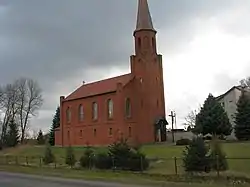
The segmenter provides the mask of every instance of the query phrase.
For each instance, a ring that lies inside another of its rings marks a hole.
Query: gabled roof
[[[235,89],[240,90],[238,91],[242,91],[243,87],[242,89],[242,86],[233,86],[233,87],[223,94],[215,98],[218,100],[222,99],[222,98],[228,94],[230,92]]]
[[[124,86],[132,80],[133,76],[132,74],[127,74],[103,80],[87,84],[85,84],[76,89],[76,90],[64,99],[68,101],[71,100],[73,100],[93,96],[107,93],[114,92],[117,90],[117,84],[120,83]]]

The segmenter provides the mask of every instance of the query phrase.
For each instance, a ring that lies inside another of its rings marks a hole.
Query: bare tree
[[[6,134],[9,122],[12,120],[14,120],[16,115],[18,111],[19,94],[16,82],[12,83],[14,84],[8,84],[4,87],[2,87],[0,93],[1,91],[0,106],[1,114],[3,117],[3,119],[1,123],[1,140],[3,140]]]
[[[21,143],[23,143],[25,136],[25,135],[27,128],[28,122],[31,117],[36,115],[37,110],[42,106],[43,101],[42,96],[42,92],[37,82],[31,79],[21,78],[18,82],[18,88],[20,96],[19,109],[19,116],[21,131]]]
[[[189,113],[188,114],[185,118],[186,123],[184,124],[189,127],[194,128],[195,124],[196,115],[197,115],[196,111],[194,110],[193,110]]]
[[[240,83],[242,87],[246,87],[250,88],[250,77],[248,77],[246,78],[241,80]]]

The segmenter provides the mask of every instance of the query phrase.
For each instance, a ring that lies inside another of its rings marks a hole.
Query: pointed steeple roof
[[[151,30],[155,32],[156,32],[153,26],[152,18],[151,17],[148,4],[147,0],[138,0],[138,8],[137,21],[136,28],[135,32],[141,30]]]

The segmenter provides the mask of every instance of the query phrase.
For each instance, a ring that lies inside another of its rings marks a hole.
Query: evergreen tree
[[[52,152],[50,145],[48,144],[45,149],[45,151],[43,159],[44,164],[46,164],[46,165],[54,162],[55,160],[55,158]]]
[[[40,130],[38,134],[37,141],[38,145],[42,145],[45,144],[45,139],[42,131]]]
[[[15,147],[19,142],[20,135],[19,134],[19,130],[17,125],[14,120],[11,120],[9,124],[9,128],[6,139],[7,146],[11,147]]]
[[[190,144],[190,145],[187,146],[186,149],[183,154],[184,154],[183,162],[185,170],[185,171],[190,172],[208,172],[211,170],[210,165],[209,150],[204,141],[203,138],[199,137],[195,138],[193,138]]]
[[[65,163],[68,165],[72,167],[76,163],[76,159],[74,153],[74,152],[71,146],[69,146],[66,150],[66,156]]]
[[[52,146],[56,145],[55,144],[55,128],[58,128],[60,125],[60,107],[58,106],[56,110],[56,112],[53,118],[53,119],[50,131],[49,140],[49,144]]]
[[[219,141],[213,140],[212,143],[211,155],[210,156],[211,162],[211,166],[213,170],[218,171],[218,170],[220,171],[224,171],[228,169],[228,164],[227,162],[225,153],[223,152],[220,144]]]
[[[235,124],[236,122],[235,129],[235,136],[236,136],[238,140],[250,140],[250,98],[248,93],[244,91],[242,91],[242,94],[239,99],[237,105],[237,109],[235,119]]]
[[[227,115],[225,111],[219,102],[215,99],[211,93],[208,97],[205,101],[200,111],[197,115],[196,117],[196,121],[194,131],[198,134],[202,133],[201,134],[205,135],[210,134],[214,136],[218,135],[222,135],[226,136],[231,134],[232,130],[232,126]]]

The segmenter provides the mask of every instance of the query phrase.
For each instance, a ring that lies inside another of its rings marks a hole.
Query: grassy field
[[[222,179],[216,180],[211,179],[207,180],[200,180],[198,181],[194,180],[178,179],[178,175],[175,180],[169,180],[163,177],[156,177],[141,175],[136,175],[132,173],[107,171],[105,172],[92,171],[74,170],[40,168],[39,169],[30,167],[25,167],[19,166],[21,167],[11,166],[0,166],[0,171],[6,171],[25,174],[29,174],[43,176],[55,177],[75,179],[93,180],[113,182],[117,182],[125,184],[132,184],[132,185],[136,184],[146,186],[155,187],[159,186],[160,187],[231,187],[229,186],[236,187],[236,186],[243,187],[249,187],[249,184],[245,182],[239,180],[235,181]]]
[[[52,166],[52,168],[41,167],[41,168],[26,167],[11,165],[0,165],[0,170],[42,175],[57,176],[69,178],[107,180],[125,182],[129,180],[133,183],[137,183],[152,184],[148,181],[151,181],[162,184],[163,181],[182,181],[182,179],[175,179],[176,175],[175,175],[175,166],[174,157],[177,157],[177,170],[178,174],[183,174],[182,161],[182,153],[186,147],[182,146],[178,146],[167,144],[156,144],[154,145],[145,145],[140,149],[148,156],[146,157],[156,160],[150,163],[150,169],[146,171],[149,175],[141,175],[130,173],[106,171],[99,171],[65,170],[64,157],[65,159],[65,148],[57,147],[52,147],[53,154],[55,155],[57,160],[56,169]],[[222,147],[228,158],[229,170],[225,174],[229,175],[250,177],[250,142],[246,142],[244,143],[222,143]],[[6,159],[6,157],[10,156],[13,164],[18,156],[18,162],[23,164],[27,162],[26,156],[28,158],[28,162],[30,166],[34,165],[39,166],[41,157],[44,155],[45,146],[22,146],[15,148],[7,149],[0,152],[0,159]],[[235,184],[225,184],[227,179],[223,182],[207,184],[211,182],[206,182],[203,184],[196,185],[202,187],[209,186],[232,186]],[[169,183],[164,186],[186,187],[191,186],[197,186],[192,182],[188,183]],[[74,151],[78,160],[83,153],[85,148],[81,147],[74,147]],[[170,178],[164,178],[164,176],[158,178],[158,175],[153,174],[169,174]],[[96,152],[106,151],[106,148],[94,148]],[[0,162],[5,162],[5,160],[0,160]],[[213,173],[209,175],[213,178]],[[221,177],[225,175],[221,173]]]
[[[141,148],[143,152],[147,155],[148,158],[156,158],[156,161],[152,162],[150,168],[148,172],[152,173],[171,174],[175,174],[175,166],[174,157],[178,157],[177,162],[177,173],[183,173],[182,162],[182,158],[181,160],[182,153],[185,148],[184,146],[180,146],[161,144],[157,145],[146,145]],[[250,176],[250,142],[244,143],[222,143],[222,147],[228,158],[229,168],[228,173]],[[25,146],[11,149],[0,152],[0,155],[8,155],[17,156],[23,159],[23,162],[25,162],[25,156],[31,157],[35,158],[29,160],[30,163],[35,162],[39,162],[38,157],[43,156],[45,148],[40,146]],[[57,147],[53,147],[53,152],[57,159],[58,164],[63,164],[65,155],[65,148]],[[84,151],[84,147],[74,147],[74,150],[78,160]],[[94,148],[98,151],[105,151],[105,148]]]

